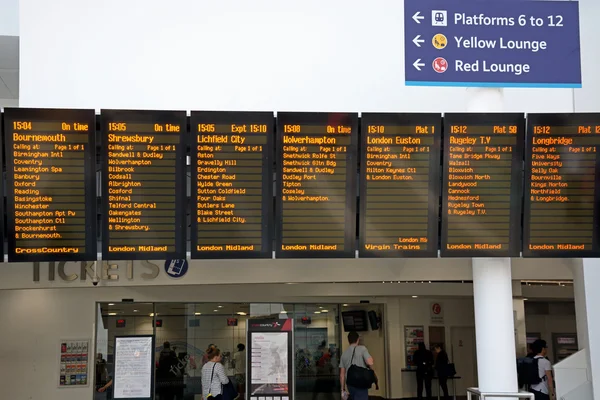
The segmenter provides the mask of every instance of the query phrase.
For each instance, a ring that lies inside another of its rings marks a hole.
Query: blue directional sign
[[[581,87],[581,69],[578,1],[539,1],[405,0],[405,83],[409,86],[447,86],[573,88]]]

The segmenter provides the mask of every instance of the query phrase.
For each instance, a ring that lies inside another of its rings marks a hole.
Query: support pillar
[[[518,392],[518,383],[516,365],[516,351],[514,329],[513,298],[511,271],[511,263],[509,258],[472,258],[477,358],[478,384],[480,390],[484,392]],[[486,88],[467,88],[467,112],[483,113],[488,112],[501,112],[504,107],[503,90]]]
[[[518,388],[514,326],[511,269],[510,258],[474,258],[472,262],[476,336],[478,382],[479,389],[484,392],[517,392]]]
[[[598,288],[600,285],[600,259],[583,259],[580,265],[574,266],[574,285],[577,325],[579,349],[586,348],[588,353],[588,379],[592,382],[593,392],[593,398],[600,399],[600,342],[594,339],[600,337],[600,314],[597,309],[600,299],[600,292]]]

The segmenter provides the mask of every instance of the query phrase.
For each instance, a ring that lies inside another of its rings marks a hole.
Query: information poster
[[[405,326],[405,349],[406,369],[416,369],[416,364],[414,363],[413,356],[418,349],[419,344],[424,342],[424,326]]]
[[[8,259],[15,262],[34,261],[84,261],[97,259],[95,156],[95,136],[96,130],[94,110],[42,109],[16,109],[6,108],[4,115],[4,126],[7,161],[7,193]]]
[[[523,257],[596,257],[600,255],[599,218],[600,206],[597,180],[599,175],[600,133],[600,114],[529,114],[528,118],[527,141],[527,150],[525,166],[525,179],[523,249]]]
[[[113,379],[114,395],[115,400],[121,399],[142,400],[153,398],[154,386],[154,336],[124,336],[115,338],[114,355],[114,375]]]
[[[519,257],[521,248],[522,165],[524,146],[524,114],[498,114],[446,114],[444,122],[445,134],[443,170],[441,255],[449,257]]]
[[[89,372],[89,359],[90,339],[75,340],[71,339],[60,340],[59,379],[59,387],[77,387],[88,386]]]
[[[347,113],[295,113],[279,112],[277,116],[277,146],[278,157],[276,205],[277,230],[276,245],[276,256],[280,258],[327,257],[355,257],[356,227],[356,184],[358,125],[358,115]]]
[[[273,163],[274,121],[273,114],[266,112],[191,112],[191,129],[192,197],[191,252],[192,258],[272,258]]]
[[[103,129],[102,140],[103,162],[102,178],[103,208],[103,259],[115,260],[150,259],[182,259],[186,257],[185,241],[186,193],[185,144],[183,134],[187,129],[186,113],[177,111],[132,111],[102,110],[101,116]]]
[[[440,174],[441,114],[384,114],[362,113],[361,145],[360,196],[360,216],[359,257],[437,257],[438,245]]]
[[[252,320],[247,321],[248,365],[248,392],[251,400],[261,400],[267,398],[274,400],[286,400],[293,399],[294,386],[293,367],[294,360],[293,353],[294,346],[293,341],[293,319],[257,320]]]

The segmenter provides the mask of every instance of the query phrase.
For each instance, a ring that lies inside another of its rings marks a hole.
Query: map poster
[[[153,398],[154,368],[154,336],[150,335],[144,335],[142,336],[123,336],[115,337],[114,356],[114,399],[143,400],[148,400]]]
[[[262,319],[260,320],[249,320],[247,325],[248,329],[247,337],[248,349],[248,391],[251,400],[260,400],[266,396],[273,400],[289,400],[293,398],[293,362],[293,319]]]

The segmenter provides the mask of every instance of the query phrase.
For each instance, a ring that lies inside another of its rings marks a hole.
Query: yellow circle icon
[[[432,42],[433,46],[437,49],[444,49],[447,45],[447,40],[446,36],[440,33],[437,34],[433,36]]]

